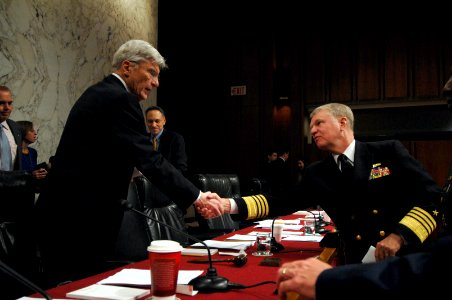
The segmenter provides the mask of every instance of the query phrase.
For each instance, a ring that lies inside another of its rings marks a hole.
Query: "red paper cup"
[[[149,256],[150,263],[151,279],[152,283],[151,287],[153,300],[176,300],[176,289],[182,248],[178,242],[167,240],[157,240],[151,242],[151,245],[147,248]]]

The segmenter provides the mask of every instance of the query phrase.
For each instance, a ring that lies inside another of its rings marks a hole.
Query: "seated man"
[[[329,215],[338,229],[342,244],[339,254],[342,263],[357,263],[361,261],[371,245],[376,247],[375,254],[376,260],[382,260],[390,256],[418,250],[436,228],[437,208],[441,194],[441,190],[419,162],[412,157],[399,141],[393,140],[374,142],[362,142],[355,140],[353,129],[354,116],[350,108],[344,104],[330,103],[316,108],[311,114],[310,128],[312,136],[318,148],[331,154],[323,160],[310,164],[306,169],[305,175],[300,185],[285,191],[283,195],[259,195],[234,199],[223,199],[223,204],[226,208],[226,212],[235,213],[237,219],[246,219],[261,218],[270,215],[276,216],[291,213],[297,210],[320,205]],[[341,161],[341,154],[345,154],[347,158]]]

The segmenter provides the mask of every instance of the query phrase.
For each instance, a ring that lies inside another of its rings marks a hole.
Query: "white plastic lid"
[[[177,252],[182,251],[183,248],[178,242],[170,240],[154,240],[156,241],[152,241],[150,246],[146,249],[150,252],[165,253]]]

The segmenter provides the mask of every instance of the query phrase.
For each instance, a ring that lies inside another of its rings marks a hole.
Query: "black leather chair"
[[[166,239],[178,241],[183,246],[189,245],[189,241],[185,236],[132,211],[125,211],[117,241],[114,254],[110,261],[119,265],[143,260],[147,258],[147,248],[153,240],[157,240]],[[129,185],[127,200],[133,207],[151,217],[185,232],[186,230],[183,221],[184,213],[172,202],[163,206],[156,204],[155,198],[156,194],[155,191],[156,187],[144,176],[137,176],[133,180]]]
[[[452,161],[449,167],[449,171],[443,189],[443,193],[441,198],[440,209],[440,213],[441,218],[439,226],[439,236],[444,236],[452,234],[452,223],[451,225],[452,219]]]
[[[240,189],[240,182],[238,176],[235,174],[195,174],[193,178],[193,183],[203,192],[209,191],[217,193],[221,198],[232,198],[241,196]],[[232,220],[231,216],[227,214],[222,215],[222,216],[206,220],[197,214],[197,218],[199,225],[199,229],[192,228],[191,233],[202,239],[208,239],[234,231],[240,228],[240,223]]]
[[[147,220],[142,216],[132,211],[125,211],[117,240],[114,254],[111,260],[119,265],[142,260],[147,259],[147,247],[151,244],[152,238],[149,228],[147,225]],[[140,211],[144,211],[144,206],[139,196],[139,192],[137,186],[133,180],[129,185],[127,200],[132,207]]]
[[[143,211],[149,216],[184,232],[186,232],[184,218],[185,212],[180,208],[170,199],[164,194],[144,176],[140,176],[133,179],[137,187],[140,199],[142,199]],[[186,236],[162,225],[152,220],[147,219],[148,228],[149,228],[152,240],[160,240],[165,239],[177,241],[183,246],[190,244],[190,242]]]
[[[35,283],[39,276],[39,262],[37,248],[34,231],[33,212],[35,197],[34,183],[31,174],[24,171],[0,171],[0,260],[15,271]],[[32,292],[28,287],[14,279],[0,269],[0,282],[2,282],[2,299],[16,299],[21,296]]]

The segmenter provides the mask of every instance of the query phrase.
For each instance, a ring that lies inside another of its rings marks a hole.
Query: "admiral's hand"
[[[399,251],[403,244],[403,241],[401,237],[397,234],[391,233],[391,234],[387,236],[387,237],[376,244],[375,255],[376,260],[379,261],[383,260],[388,257],[393,256],[395,256],[398,251]]]

